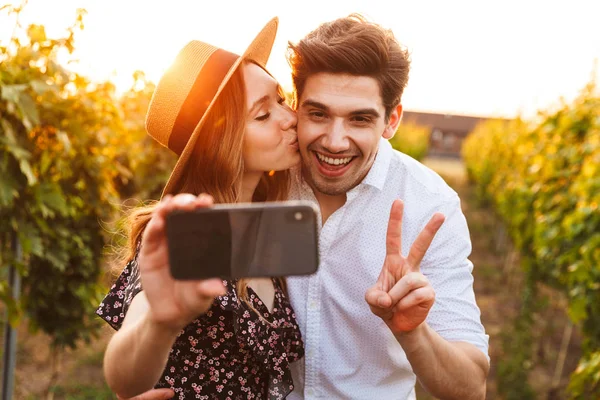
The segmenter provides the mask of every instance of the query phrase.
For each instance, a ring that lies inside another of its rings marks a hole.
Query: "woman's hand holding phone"
[[[141,276],[142,286],[150,307],[148,316],[151,321],[170,330],[179,331],[196,318],[207,311],[211,306],[215,297],[226,293],[222,280],[217,278],[204,280],[181,281],[173,279],[170,272],[165,220],[167,215],[174,210],[192,210],[213,205],[212,197],[206,194],[195,196],[191,194],[179,194],[175,196],[166,195],[155,209],[153,215],[144,232],[138,262]]]

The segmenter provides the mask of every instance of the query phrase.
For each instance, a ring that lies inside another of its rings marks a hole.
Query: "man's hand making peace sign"
[[[402,253],[402,224],[404,203],[396,199],[391,208],[386,240],[386,255],[382,269],[375,285],[367,290],[365,298],[373,313],[381,318],[392,332],[402,347],[414,373],[429,393],[440,399],[485,399],[485,382],[489,368],[489,364],[484,354],[471,343],[446,341],[425,322],[435,300],[435,291],[427,279],[420,271],[420,265],[435,236],[446,219],[442,213],[435,213],[413,243],[406,258]]]
[[[367,290],[365,298],[370,307],[372,312],[383,320],[395,335],[412,331],[424,322],[435,300],[435,292],[427,279],[420,271],[420,264],[434,237],[446,218],[440,213],[435,213],[414,242],[407,257],[402,255],[402,226],[404,203],[400,200],[396,200],[393,204],[391,209],[386,240],[386,255],[382,270],[375,285]]]

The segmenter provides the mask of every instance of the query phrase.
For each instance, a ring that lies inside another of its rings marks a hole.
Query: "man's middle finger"
[[[408,263],[413,271],[418,272],[420,271],[420,264],[425,254],[429,248],[435,236],[442,225],[445,219],[444,215],[440,213],[435,213],[425,227],[420,233],[411,247],[407,260]]]

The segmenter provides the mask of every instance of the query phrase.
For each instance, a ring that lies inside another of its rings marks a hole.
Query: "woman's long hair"
[[[207,193],[213,197],[216,203],[234,203],[240,201],[242,180],[244,170],[243,155],[243,144],[247,113],[245,86],[242,73],[243,63],[233,75],[215,102],[198,136],[193,153],[182,177],[175,187],[173,193],[190,193],[196,195]],[[263,175],[253,196],[253,201],[270,201],[283,200],[287,197],[289,186],[289,173],[287,170]],[[126,262],[134,258],[144,230],[150,220],[157,203],[133,209],[128,216],[128,252],[124,258]],[[240,298],[249,304],[247,287],[248,279],[239,279],[236,287]],[[283,279],[279,282],[285,287]]]

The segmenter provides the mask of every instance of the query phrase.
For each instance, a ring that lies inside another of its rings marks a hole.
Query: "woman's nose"
[[[295,129],[297,124],[297,117],[296,112],[286,105],[284,105],[285,115],[283,119],[282,120],[281,128],[284,130]]]

